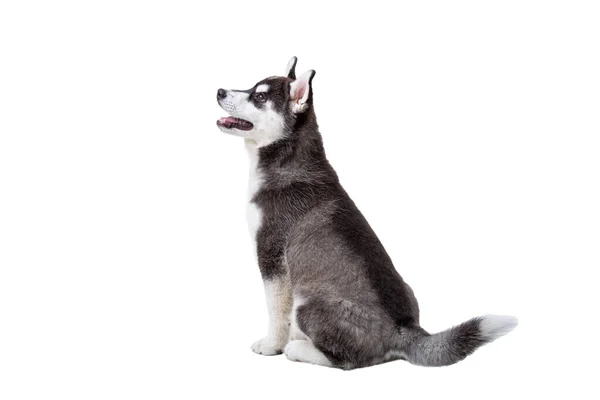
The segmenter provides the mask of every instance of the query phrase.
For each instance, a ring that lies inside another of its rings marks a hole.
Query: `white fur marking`
[[[266,337],[261,339],[257,341],[251,345],[251,350],[256,353],[262,355],[274,355],[281,354],[281,347],[274,342],[271,337]]]
[[[257,132],[255,136],[255,140],[259,147],[263,147],[268,145],[283,137],[285,122],[284,117],[273,109],[272,102],[268,101],[266,104],[267,111],[263,117],[260,125],[255,125],[255,129]]]
[[[306,301],[302,297],[298,296],[294,296],[292,309],[290,321],[290,338],[293,340],[304,340],[308,337],[302,332],[297,323],[297,311],[298,307],[302,306]]]
[[[252,346],[252,350],[259,354],[268,355],[280,354],[289,339],[290,323],[289,317],[291,305],[291,283],[283,277],[277,279],[264,281],[265,294],[269,319],[268,333],[266,337],[258,341]]]
[[[285,346],[284,353],[289,360],[294,361],[303,362],[330,367],[333,365],[326,356],[311,343],[305,340],[292,340]]]
[[[505,335],[510,332],[516,327],[518,323],[518,319],[513,316],[495,315],[486,315],[481,318],[480,327],[482,335],[489,340],[492,341],[500,337]]]
[[[286,296],[289,296],[291,290],[290,283],[282,279],[276,279],[275,281],[264,281],[265,292],[269,317],[268,337],[273,338],[275,342],[282,346],[288,342],[289,338],[289,315],[290,299]]]
[[[256,88],[255,92],[258,93],[268,92],[269,88],[269,85],[265,84],[261,84]]]
[[[245,143],[249,158],[250,161],[248,189],[248,202],[246,214],[249,232],[252,240],[254,252],[256,249],[256,235],[262,223],[262,212],[256,204],[252,202],[252,199],[259,189],[262,184],[262,177],[258,167],[258,150],[256,144],[247,139]]]
[[[377,361],[376,364],[378,364],[382,362],[386,362],[391,360],[395,360],[403,358],[405,359],[407,358],[406,354],[402,351],[396,350],[390,350],[384,355],[383,359]]]
[[[264,147],[283,137],[285,133],[285,120],[284,116],[275,110],[271,101],[267,101],[264,108],[258,109],[249,99],[249,95],[244,92],[229,90],[226,98],[219,102],[222,108],[232,116],[238,118],[251,122],[253,125],[253,129],[247,131],[234,128],[219,127],[223,132],[254,141],[259,147]],[[268,89],[269,85],[259,85],[258,89]]]

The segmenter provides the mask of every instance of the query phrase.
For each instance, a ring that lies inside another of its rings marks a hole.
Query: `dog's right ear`
[[[312,80],[315,74],[315,70],[309,70],[301,75],[294,81],[290,83],[290,100],[292,104],[292,111],[295,113],[301,113],[308,109],[309,105],[312,100]]]
[[[297,57],[293,56],[287,64],[285,76],[292,79],[296,79],[295,69],[297,62]]]

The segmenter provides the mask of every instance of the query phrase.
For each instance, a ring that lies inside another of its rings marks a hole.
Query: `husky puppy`
[[[255,241],[257,258],[265,289],[269,318],[268,334],[250,347],[254,352],[264,355],[285,354],[289,360],[345,369],[359,368],[397,359],[425,366],[446,366],[462,360],[481,346],[511,331],[517,324],[517,318],[509,316],[489,315],[474,318],[440,333],[430,334],[420,327],[418,303],[411,289],[396,271],[390,258],[366,220],[341,185],[335,172],[326,157],[313,106],[313,69],[296,78],[295,69],[297,60],[294,56],[289,62],[284,76],[266,78],[247,90],[218,90],[217,102],[230,116],[219,119],[216,125],[224,132],[244,138],[250,161],[249,189],[247,215],[251,237]]]

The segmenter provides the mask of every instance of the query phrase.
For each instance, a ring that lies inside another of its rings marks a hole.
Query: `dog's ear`
[[[296,79],[295,69],[297,62],[297,57],[293,56],[289,61],[286,68],[286,72],[284,76],[288,76],[287,77],[292,79]]]
[[[309,70],[298,77],[295,81],[290,84],[290,99],[292,111],[295,113],[300,113],[308,109],[309,101],[312,97],[312,80],[315,74],[315,70]]]

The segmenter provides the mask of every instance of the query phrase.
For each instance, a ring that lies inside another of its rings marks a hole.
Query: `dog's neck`
[[[280,187],[299,182],[314,184],[324,182],[337,182],[337,177],[326,157],[314,110],[311,106],[307,111],[298,116],[290,132],[283,138],[263,147],[259,147],[247,141],[246,145],[251,161],[250,167],[258,169],[265,182],[270,182],[274,185]]]

